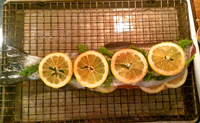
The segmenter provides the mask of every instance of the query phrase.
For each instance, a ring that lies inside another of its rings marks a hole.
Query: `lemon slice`
[[[151,87],[141,87],[139,88],[145,92],[150,93],[157,93],[161,91],[165,88],[165,84],[160,84],[162,85],[158,85]]]
[[[187,78],[188,72],[187,68],[181,75],[173,80],[169,81],[170,82],[165,83],[166,87],[171,88],[177,88],[184,84]]]
[[[84,86],[90,88],[94,88],[100,86],[106,79],[108,75],[109,69],[108,63],[103,55],[97,52],[93,51],[88,51],[81,54],[75,59],[74,64],[74,74],[79,83]]]
[[[146,60],[144,56],[139,52],[135,50],[131,49],[123,49],[118,51],[117,51],[113,56],[111,60],[111,70],[114,76],[121,82],[127,84],[133,84],[138,82],[141,81],[146,74],[147,73],[148,65]]]
[[[186,59],[185,54],[181,47],[178,45],[174,43],[168,42],[164,42],[153,46],[153,47],[150,48],[148,55],[148,61],[152,69],[158,73],[162,75],[169,76],[177,74],[182,71],[185,65]]]
[[[117,86],[112,86],[108,87],[104,86],[100,86],[96,88],[93,90],[103,93],[108,93],[112,92],[117,89]]]
[[[54,88],[58,88],[62,87],[68,83],[71,79],[73,72],[72,63],[70,59],[67,54],[61,53],[52,53],[43,58],[39,65],[39,75],[40,77],[46,85],[47,85]]]

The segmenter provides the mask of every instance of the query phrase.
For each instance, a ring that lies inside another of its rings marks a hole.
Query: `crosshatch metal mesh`
[[[159,42],[168,41],[173,41],[185,38],[190,38],[189,21],[187,10],[187,4],[185,0],[160,0],[151,2],[146,0],[132,0],[130,1],[89,1],[41,2],[8,2],[3,7],[3,29],[4,43],[15,46],[30,54],[43,57],[48,54],[54,52],[62,52],[66,53],[77,52],[77,44],[81,42],[88,45],[89,49],[94,50],[103,45],[110,42],[130,42],[141,45],[152,45]],[[1,121],[16,122],[64,121],[71,122],[115,122],[158,121],[174,121],[193,120],[199,117],[199,104],[198,100],[194,74],[193,65],[189,65],[189,74],[186,83],[182,86],[176,89],[168,89],[156,94],[148,94],[138,89],[120,89],[108,94],[98,93],[94,93],[88,90],[77,90],[55,89],[48,87],[41,81],[27,81],[13,85],[9,85],[1,86],[0,91],[0,99]],[[2,71],[6,65],[2,62]],[[0,59],[5,60],[3,53]]]

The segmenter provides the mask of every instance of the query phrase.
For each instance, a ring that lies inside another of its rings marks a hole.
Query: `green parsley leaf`
[[[184,51],[185,49],[186,48],[192,44],[194,42],[192,40],[186,39],[182,39],[184,40],[181,40],[177,43]]]
[[[185,66],[189,65],[190,64],[193,59],[194,61],[195,55],[194,55],[186,62]]]
[[[111,58],[112,58],[113,54],[109,51],[108,50],[108,49],[104,47],[100,47],[98,51],[102,54],[107,56]]]
[[[79,43],[77,47],[78,47],[78,49],[79,53],[83,53],[87,51],[88,49],[88,47],[87,46],[82,44],[83,43]]]
[[[28,67],[27,67],[23,70],[18,73],[23,76],[28,76],[32,74],[37,71],[38,71],[39,63],[36,64]]]
[[[113,76],[111,71],[109,71],[107,78],[104,83],[106,87],[110,87],[110,85],[111,85],[113,81],[112,81],[114,76]]]

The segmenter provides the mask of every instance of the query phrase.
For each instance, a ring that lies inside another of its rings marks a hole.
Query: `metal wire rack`
[[[48,2],[9,2],[3,5],[3,28],[4,44],[14,45],[30,54],[42,57],[52,52],[78,52],[76,47],[79,42],[88,45],[89,49],[94,50],[103,45],[110,42],[131,42],[140,45],[152,45],[159,42],[168,41],[175,41],[184,38],[190,38],[189,21],[187,10],[187,4],[185,0],[159,0],[155,1],[143,0],[119,1],[100,1],[70,1]],[[194,120],[199,117],[199,103],[194,75],[193,65],[189,65],[189,74],[186,83],[182,86],[176,89],[167,89],[157,94],[148,94],[138,89],[119,89],[110,94],[94,93],[88,90],[77,90],[55,89],[48,87],[41,81],[27,81],[13,85],[5,85],[0,87],[0,101],[1,121],[6,122],[31,122],[54,121],[79,122],[125,122],[148,121],[184,121]],[[2,62],[2,72],[6,65]],[[2,56],[2,61],[7,58]]]

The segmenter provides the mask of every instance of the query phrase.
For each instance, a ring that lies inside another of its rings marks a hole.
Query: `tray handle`
[[[193,14],[192,10],[191,1],[189,0],[187,0],[188,10],[189,17],[190,29],[191,33],[191,37],[193,41],[193,45],[194,44],[196,48],[196,52],[194,62],[194,66],[195,76],[197,88],[199,100],[200,98],[200,56],[199,47],[198,40],[196,32],[196,30],[194,22]]]

